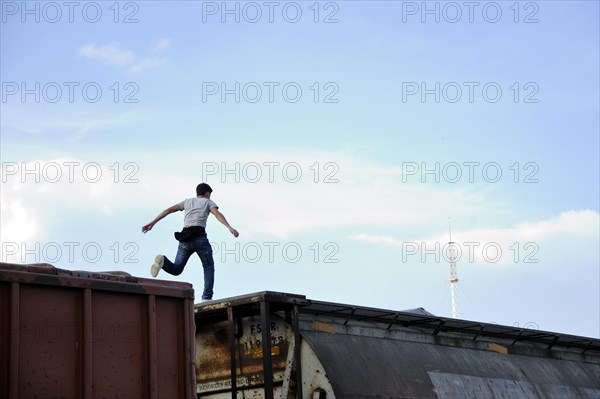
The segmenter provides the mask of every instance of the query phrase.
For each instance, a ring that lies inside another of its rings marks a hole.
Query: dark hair
[[[209,185],[205,183],[200,183],[196,188],[196,194],[200,196],[201,195],[203,195],[208,192],[208,193],[212,193],[213,190],[212,189]]]

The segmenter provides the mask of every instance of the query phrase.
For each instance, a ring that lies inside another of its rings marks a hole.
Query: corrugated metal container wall
[[[138,278],[122,273],[96,273],[62,270],[46,264],[29,265],[0,264],[0,398],[195,398],[195,380],[194,361],[195,357],[193,307],[194,293],[191,284]]]

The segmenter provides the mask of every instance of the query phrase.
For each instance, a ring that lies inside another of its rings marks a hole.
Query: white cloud
[[[97,46],[93,44],[89,44],[80,48],[79,54],[87,58],[92,59],[100,60],[110,65],[127,66],[133,65],[135,61],[135,57],[132,51],[123,49],[117,44],[112,44],[100,46]]]
[[[49,237],[61,218],[68,218],[71,211],[91,210],[103,215],[112,215],[116,209],[131,206],[136,200],[131,194],[134,185],[124,183],[127,174],[123,163],[104,163],[94,160],[85,160],[74,158],[56,158],[44,160],[34,160],[27,162],[2,162],[1,213],[0,222],[1,242],[30,242]]]
[[[134,125],[147,118],[149,113],[137,108],[118,113],[112,112],[100,112],[93,110],[82,110],[76,113],[69,114],[69,118],[65,118],[64,113],[57,113],[53,108],[38,109],[33,115],[27,108],[8,106],[3,109],[3,117],[1,123],[2,129],[13,129],[18,132],[33,134],[69,134],[75,140],[83,138],[91,132],[96,132],[115,127]]]
[[[165,38],[160,38],[156,43],[153,49],[155,51],[161,51],[168,48],[170,46],[171,42],[171,41]]]
[[[88,44],[79,48],[79,54],[88,59],[95,60],[99,60],[109,65],[125,67],[132,73],[138,73],[144,70],[154,68],[166,63],[167,59],[163,57],[138,57],[130,50],[123,49],[120,44],[112,43],[107,45],[102,45]],[[167,49],[170,45],[170,41],[164,38],[157,41],[153,48],[153,52],[159,52]]]
[[[213,197],[229,220],[248,239],[268,238],[285,239],[307,235],[315,236],[327,231],[373,245],[384,245],[394,251],[401,250],[407,241],[431,248],[437,244],[443,246],[449,241],[444,226],[438,235],[426,235],[444,223],[450,214],[457,220],[467,220],[477,214],[480,227],[453,231],[453,239],[464,247],[467,242],[498,243],[505,253],[502,264],[508,263],[511,245],[518,241],[522,250],[525,243],[532,242],[541,246],[555,240],[598,236],[599,213],[592,210],[569,210],[546,220],[531,221],[527,220],[498,228],[498,212],[515,213],[510,204],[498,204],[493,193],[431,185],[402,183],[401,170],[357,159],[350,153],[323,153],[296,151],[235,151],[223,152],[203,150],[212,155],[200,159],[197,152],[152,152],[103,155],[101,159],[93,159],[102,166],[103,180],[92,184],[81,179],[81,166],[77,171],[79,180],[72,184],[64,179],[58,183],[22,184],[18,181],[3,185],[2,231],[15,232],[15,226],[29,226],[43,236],[52,236],[58,216],[68,210],[85,211],[92,218],[108,217],[136,210],[145,220],[117,220],[117,228],[149,221],[161,211],[186,197],[193,196],[195,186],[202,181],[209,182],[215,191]],[[135,162],[137,184],[121,184],[131,169],[124,170],[125,162]],[[55,163],[77,162],[81,165],[91,161],[77,158],[61,158],[36,162]],[[120,158],[120,184],[114,184],[115,170],[110,168]],[[377,234],[377,230],[402,232],[400,237],[387,234]],[[168,224],[178,226],[180,221],[172,217]],[[293,182],[298,170],[303,174],[298,182]],[[477,251],[476,262],[481,260],[481,251]],[[30,161],[26,167],[31,170],[34,161]],[[255,184],[257,170],[262,174]],[[8,211],[4,204],[10,204],[12,211]],[[333,182],[324,183],[328,177]],[[512,219],[520,219],[517,213]]]
[[[537,222],[523,222],[515,227],[519,234],[518,238],[525,239],[529,238],[542,239],[559,234],[570,234],[578,236],[590,236],[597,235],[600,227],[600,221],[599,214],[592,210],[584,210],[580,211],[573,210],[562,213],[554,218],[545,221]]]
[[[169,165],[161,165],[162,170],[158,171],[150,160],[145,168],[150,180],[158,185],[172,188],[163,193],[168,194],[179,183],[183,189],[182,195],[189,195],[200,181],[206,181],[215,187],[215,199],[226,199],[230,210],[251,234],[280,237],[327,228],[378,226],[392,227],[425,225],[449,214],[466,215],[475,212],[485,216],[488,208],[495,209],[481,193],[462,189],[451,190],[419,184],[402,184],[400,168],[389,168],[359,160],[346,153],[322,153],[284,150],[272,151],[246,151],[210,152],[210,157],[204,156],[201,163],[197,162],[198,153],[161,154],[163,158],[170,159]],[[298,171],[302,176],[295,182]]]
[[[167,60],[163,58],[159,59],[153,58],[144,58],[133,64],[128,68],[132,72],[137,73],[147,69],[151,69],[159,66],[164,64]]]
[[[401,245],[403,242],[395,238],[389,236],[377,235],[368,234],[360,233],[362,234],[353,235],[351,238],[355,240],[371,243],[379,244],[392,245]]]
[[[1,200],[1,206],[0,206],[2,217],[0,223],[0,240],[3,244],[8,241],[16,243],[24,242],[32,239],[38,231],[37,215],[34,209],[24,206],[22,202],[18,199],[14,200],[6,197],[3,189],[0,194]]]
[[[464,260],[473,263],[507,265],[513,262],[522,260],[524,256],[529,256],[531,260],[539,260],[536,255],[540,248],[548,248],[556,241],[562,242],[565,248],[573,248],[581,238],[598,238],[600,234],[600,214],[592,210],[572,210],[563,212],[552,218],[535,222],[522,222],[506,228],[489,228],[471,229],[452,232],[453,238]],[[447,244],[449,240],[448,233],[442,235],[425,237],[414,237],[403,240],[390,236],[363,234],[353,235],[351,238],[357,241],[394,247],[401,249],[403,258],[415,255],[423,260],[428,260],[427,249],[448,260]],[[554,252],[557,252],[557,248],[549,248]],[[501,249],[499,253],[495,253],[497,249]]]

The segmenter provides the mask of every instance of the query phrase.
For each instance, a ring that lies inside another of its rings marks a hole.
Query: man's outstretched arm
[[[159,214],[154,220],[147,224],[142,227],[142,233],[146,233],[147,231],[151,230],[154,225],[159,221],[171,213],[173,213],[182,210],[179,208],[179,204],[176,204],[166,209]]]
[[[230,226],[225,217],[216,207],[214,207],[210,209],[210,211],[217,219],[220,222],[228,228],[230,232],[235,236],[233,237],[238,237],[239,235],[238,231],[234,229],[234,228]]]

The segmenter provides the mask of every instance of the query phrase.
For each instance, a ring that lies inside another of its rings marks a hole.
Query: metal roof
[[[595,352],[600,353],[600,339],[525,328],[442,317],[433,315],[425,311],[398,311],[329,302],[306,299],[303,295],[266,291],[201,303],[195,305],[196,318],[200,318],[225,316],[227,308],[232,306],[237,312],[241,310],[255,311],[262,300],[270,303],[272,312],[282,310],[291,305],[298,305],[299,314],[311,315],[315,317],[326,316],[338,318],[345,325],[354,321],[370,321],[384,324],[386,329],[392,329],[398,326],[419,329],[420,332],[436,336],[444,333],[458,335],[462,338],[475,340],[489,338],[509,340],[512,345],[523,342],[528,342],[540,344],[547,350],[559,347],[577,351],[582,354],[589,352]]]
[[[379,338],[365,335],[337,334],[333,335],[313,330],[304,330],[303,335],[322,364],[337,397],[346,399],[403,398],[571,398],[582,397],[597,398],[600,394],[599,380],[600,364],[561,360],[550,357],[525,356],[519,355],[510,356],[490,350],[474,350],[463,346],[433,345],[428,343]]]
[[[195,311],[197,332],[213,323],[227,322],[229,350],[231,395],[236,398],[239,391],[237,360],[239,348],[236,343],[236,319],[260,316],[260,325],[271,325],[271,317],[275,316],[290,324],[294,335],[294,370],[301,370],[301,337],[305,340],[322,366],[336,396],[347,399],[397,398],[406,397],[600,397],[597,377],[600,372],[600,339],[433,316],[426,311],[397,311],[311,300],[301,295],[265,291],[257,293],[196,304]],[[265,399],[273,399],[273,368],[270,329],[264,328],[260,331]],[[303,397],[303,373],[295,373],[296,397]],[[520,342],[528,343],[522,347],[512,346]]]
[[[0,262],[0,280],[10,282],[26,283],[40,285],[59,286],[75,288],[88,288],[113,292],[125,292],[149,295],[157,295],[179,297],[193,300],[194,296],[193,286],[189,283],[183,282],[135,277],[126,272],[118,271],[94,272],[78,270],[70,270],[62,269],[46,263],[24,264],[17,264]]]
[[[395,311],[311,300],[309,305],[300,308],[300,313],[309,314],[316,316],[328,315],[343,319],[345,324],[354,321],[370,321],[387,324],[387,329],[395,328],[393,326],[417,327],[422,331],[435,335],[442,333],[453,333],[462,335],[467,338],[474,340],[485,337],[506,339],[512,341],[512,345],[521,342],[531,342],[544,345],[547,351],[555,347],[574,348],[583,354],[589,351],[600,352],[600,339],[525,328],[515,327],[428,315],[407,311]]]

